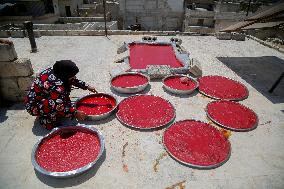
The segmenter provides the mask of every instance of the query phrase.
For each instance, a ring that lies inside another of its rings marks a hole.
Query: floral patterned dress
[[[74,117],[76,110],[74,106],[71,102],[69,95],[70,95],[70,91],[65,88],[62,80],[61,80],[55,76],[52,68],[48,68],[39,74],[35,79],[25,100],[25,106],[28,113],[34,116],[39,116],[39,120],[42,125],[47,129],[52,129],[55,125],[56,121],[58,117]],[[72,86],[78,87],[85,90],[87,89],[86,83],[77,79],[73,79],[71,83]]]

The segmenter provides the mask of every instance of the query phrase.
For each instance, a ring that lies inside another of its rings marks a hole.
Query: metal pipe
[[[24,26],[27,31],[31,47],[31,52],[33,53],[37,52],[37,45],[36,45],[34,33],[33,28],[33,23],[30,21],[25,21],[24,24]]]

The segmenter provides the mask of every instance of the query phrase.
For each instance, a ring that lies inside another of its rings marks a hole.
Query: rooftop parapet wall
[[[104,21],[104,17],[60,17],[59,20],[60,22],[67,23],[74,23],[89,22],[102,22]],[[110,13],[107,13],[107,21],[110,21]]]
[[[212,35],[214,34],[208,33],[190,32],[170,31],[140,31],[120,30],[108,30],[108,35],[164,35],[168,36],[175,35],[194,36],[207,35]],[[88,30],[34,30],[34,32],[39,34],[41,36],[104,36],[106,31],[102,30],[90,30],[86,29]],[[18,34],[22,34],[23,32],[22,30],[14,31],[7,30],[3,31],[0,30],[0,37],[5,38],[10,37],[19,38],[16,36],[11,36],[11,32],[14,32]]]
[[[202,11],[196,10],[186,9],[186,17],[189,18],[189,17],[194,18],[213,18],[215,16],[215,12],[213,11]]]
[[[8,40],[0,40],[0,95],[1,99],[14,102],[23,102],[25,96],[26,96],[27,92],[30,87],[33,80],[33,76],[34,72],[30,60],[25,58],[17,58],[17,55],[15,51],[14,46],[12,42]]]

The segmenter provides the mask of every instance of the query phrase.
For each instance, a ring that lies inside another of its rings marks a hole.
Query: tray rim
[[[132,95],[122,100],[118,105],[118,111],[116,112],[116,116],[119,121],[123,124],[129,127],[141,130],[147,130],[156,129],[167,126],[168,125],[172,123],[176,117],[176,110],[174,106],[172,105],[170,101],[159,96],[150,94],[135,94],[137,95]],[[170,121],[169,121],[166,123],[158,126],[152,127],[143,128],[128,124],[121,120],[122,119],[118,116],[119,108],[119,104],[128,99],[128,98],[132,98],[137,96],[152,96],[161,98],[166,101],[170,104],[174,111],[174,114]]]
[[[75,126],[67,126],[59,128],[58,127],[54,128],[51,132],[44,136],[40,138],[34,146],[32,150],[31,157],[31,161],[33,166],[35,170],[47,176],[55,177],[60,178],[66,178],[75,176],[83,173],[92,168],[97,162],[101,157],[105,149],[105,141],[104,137],[101,132],[97,129],[91,126],[88,126],[83,124],[79,124]],[[62,130],[70,130],[76,129],[81,130],[79,129],[88,130],[94,133],[99,137],[100,143],[100,151],[98,155],[95,160],[80,168],[74,170],[63,172],[55,172],[49,171],[41,167],[36,160],[36,155],[39,145],[46,139],[51,137],[58,132]]]
[[[249,94],[248,88],[242,83],[238,81],[225,76],[213,75],[205,75],[207,76],[203,76],[198,78],[198,81],[200,84],[199,80],[200,78],[210,76],[217,76],[225,78],[233,81],[238,83],[239,84],[244,86],[247,93],[247,95],[241,98],[221,98],[210,95],[202,91],[201,91],[199,87],[198,88],[199,93],[201,93],[203,95],[216,100],[221,100],[236,101],[240,101],[244,100],[248,98]]]
[[[218,130],[217,128],[208,123],[201,121],[193,119],[183,119],[185,120],[181,120],[177,121],[168,127],[166,129],[163,134],[162,139],[163,146],[164,148],[171,157],[178,162],[190,167],[200,169],[213,169],[219,167],[224,164],[228,161],[231,155],[231,144],[229,140],[230,139],[227,139],[229,146],[229,151],[226,158],[221,162],[216,164],[214,164],[209,166],[197,165],[183,161],[173,155],[166,146],[164,141],[165,133],[170,127],[179,122],[186,121],[194,121],[203,123],[207,124],[212,127]]]
[[[128,72],[117,75],[111,78],[111,81],[110,79],[109,83],[111,87],[112,88],[118,92],[121,93],[129,94],[133,93],[137,93],[144,90],[150,83],[150,77],[148,75],[133,71],[129,72]],[[112,81],[116,78],[120,76],[124,76],[122,75],[139,75],[145,77],[147,79],[147,83],[140,85],[132,87],[117,87],[112,85]],[[133,90],[133,92],[125,92],[128,90],[130,91]]]
[[[207,116],[212,122],[225,129],[237,132],[242,132],[251,131],[257,128],[259,120],[258,116],[253,110],[242,104],[238,102],[226,100],[216,100],[218,101],[213,101],[207,104],[206,108],[205,109],[206,114]],[[225,101],[229,102],[236,103],[244,107],[245,107],[255,114],[256,118],[256,122],[254,123],[253,127],[245,129],[239,129],[230,127],[220,123],[209,115],[208,110],[208,106],[209,104],[218,102],[220,101]]]
[[[180,95],[190,94],[194,92],[199,86],[199,82],[195,79],[194,78],[184,74],[174,74],[167,76],[162,80],[163,86],[166,90],[172,93]],[[189,90],[185,90],[175,89],[166,85],[165,84],[165,80],[171,77],[175,77],[173,76],[178,76],[185,77],[189,78],[191,81],[195,82],[196,86],[194,89]]]
[[[117,98],[114,96],[110,94],[106,93],[96,93],[92,94],[89,94],[82,96],[76,100],[74,104],[75,104],[76,111],[77,109],[77,103],[81,100],[88,97],[93,96],[100,95],[104,95],[112,97],[115,101],[116,105],[114,106],[112,110],[109,111],[102,114],[96,115],[87,115],[87,118],[86,119],[96,120],[100,120],[105,118],[111,115],[117,108],[119,103],[118,102]]]

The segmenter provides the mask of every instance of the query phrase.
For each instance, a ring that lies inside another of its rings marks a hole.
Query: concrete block
[[[10,77],[19,76],[24,77],[33,75],[34,72],[31,64],[30,60],[25,58],[21,58],[11,62],[0,62],[0,78]]]
[[[231,33],[221,32],[220,33],[216,33],[216,38],[220,40],[231,40],[232,38],[232,34]]]
[[[25,36],[24,31],[23,30],[19,30],[13,31],[11,29],[10,33],[12,38],[24,38]]]
[[[189,70],[189,72],[193,74],[194,76],[198,77],[202,76],[202,69],[201,64],[197,59],[193,58],[191,61],[191,66]]]
[[[19,89],[22,91],[28,91],[30,88],[34,79],[34,77],[32,76],[28,76],[30,77],[19,77],[17,82],[18,82]]]
[[[14,47],[13,42],[8,40],[0,39],[0,62],[5,61],[12,61],[16,59],[17,59],[17,55],[15,50]]]
[[[127,48],[127,44],[125,43],[124,43],[118,48],[117,53],[118,54],[122,53],[128,50]]]
[[[233,33],[232,36],[232,40],[241,41],[245,41],[245,34],[237,33]]]

